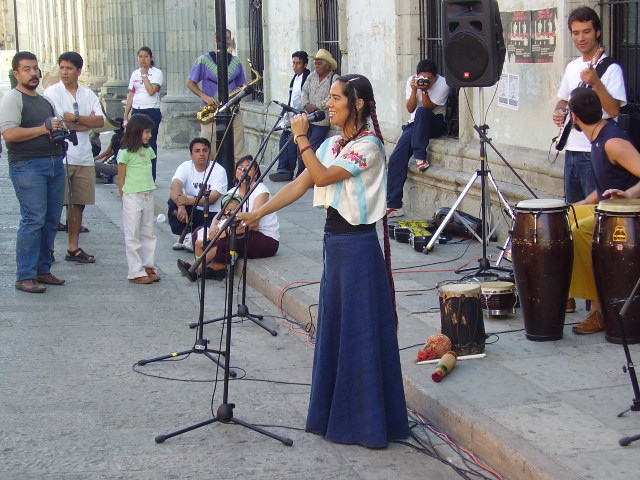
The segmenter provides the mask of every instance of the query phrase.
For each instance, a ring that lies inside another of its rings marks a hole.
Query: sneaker
[[[400,217],[405,215],[404,209],[401,207],[397,209],[393,208],[388,208],[387,211],[387,217],[391,218],[394,217]]]
[[[174,243],[172,247],[173,250],[183,250],[184,248],[183,244],[178,241]]]
[[[568,298],[566,309],[566,313],[572,313],[576,311],[576,303],[574,298]]]
[[[604,330],[604,324],[602,315],[599,311],[592,310],[588,314],[584,321],[579,324],[572,327],[573,333],[578,334],[590,334],[599,332]]]
[[[161,278],[156,272],[154,268],[150,267],[145,267],[145,271],[150,279],[154,282],[157,282],[161,280]]]
[[[427,170],[430,166],[429,162],[425,159],[416,159],[416,166],[418,170],[422,172]]]
[[[192,241],[192,235],[191,233],[187,233],[182,244],[183,248],[187,251],[191,253],[194,251]]]

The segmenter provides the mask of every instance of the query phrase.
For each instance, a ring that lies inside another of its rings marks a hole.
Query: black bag
[[[442,232],[452,235],[467,237],[471,238],[473,235],[465,225],[454,215],[453,215]],[[480,219],[462,211],[456,209],[456,213],[466,220],[472,229],[478,236],[482,236],[482,224]],[[440,207],[433,216],[433,222],[437,228],[439,227],[450,210],[450,207]]]

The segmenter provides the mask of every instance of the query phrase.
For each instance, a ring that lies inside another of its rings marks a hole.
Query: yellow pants
[[[580,205],[575,207],[575,214],[577,218],[577,226],[574,220],[573,209],[570,209],[570,217],[574,248],[574,255],[572,277],[569,295],[571,297],[587,299],[587,300],[600,301],[596,287],[592,259],[592,242],[595,225],[595,209],[597,205],[592,205]]]

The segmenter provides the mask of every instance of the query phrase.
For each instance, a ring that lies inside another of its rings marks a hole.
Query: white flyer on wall
[[[503,73],[499,83],[499,95],[498,104],[504,107],[518,110],[519,100],[519,76],[511,74]]]

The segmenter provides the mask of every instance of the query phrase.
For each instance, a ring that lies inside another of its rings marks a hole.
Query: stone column
[[[163,127],[160,131],[160,140],[165,147],[184,147],[198,134],[200,126],[195,116],[200,104],[199,99],[186,88],[186,82],[193,63],[198,56],[214,49],[214,33],[213,24],[214,10],[208,8],[210,2],[206,0],[193,0],[189,3],[178,0],[165,0],[166,50],[166,59],[163,63],[167,94],[162,100]]]
[[[101,92],[105,100],[108,115],[112,118],[123,115],[124,107],[122,101],[126,99],[128,83],[131,73],[137,67],[136,50],[133,46],[133,32],[132,5],[130,0],[105,0],[103,18],[106,34],[106,43],[102,45],[106,50],[106,67],[107,81],[102,87]]]
[[[84,80],[89,88],[99,91],[107,80],[106,66],[108,61],[107,56],[106,43],[110,34],[107,28],[104,20],[106,7],[102,2],[94,1],[87,2],[85,17],[85,37],[87,54],[85,60],[85,70],[82,74],[87,76]]]

